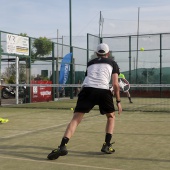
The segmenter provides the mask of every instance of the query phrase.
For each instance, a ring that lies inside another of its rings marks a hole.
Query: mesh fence
[[[134,35],[128,36],[108,37],[104,37],[102,41],[108,44],[116,62],[117,62],[120,68],[122,73],[124,73],[129,82],[133,84],[153,84],[157,83],[162,84],[169,84],[170,82],[168,76],[170,72],[169,61],[170,50],[169,41],[169,34],[153,34],[149,35],[138,35],[140,36]]]
[[[26,102],[36,102],[41,101],[54,100],[62,95],[62,87],[56,86],[60,84],[59,83],[61,63],[64,57],[72,51],[73,58],[70,63],[63,63],[69,65],[69,70],[67,81],[64,83],[69,84],[73,84],[77,83],[78,85],[82,83],[85,73],[86,69],[87,57],[87,50],[82,48],[76,47],[71,48],[67,44],[51,42],[52,41],[48,40],[51,44],[49,48],[51,48],[47,54],[40,55],[36,55],[39,51],[44,50],[47,46],[42,46],[42,49],[36,47],[42,45],[41,41],[39,41],[39,44],[35,45],[37,39],[29,37],[29,55],[19,55],[15,53],[9,53],[7,49],[11,45],[14,49],[14,45],[7,42],[7,36],[15,38],[15,36],[20,37],[20,35],[10,33],[1,31],[0,34],[0,45],[1,49],[0,53],[1,59],[0,65],[0,69],[1,85],[2,83],[1,89],[11,90],[9,94],[5,96],[1,93],[2,100],[7,99],[15,98],[16,94],[20,97],[20,95],[22,99],[22,97],[19,93],[23,86],[27,87],[26,94],[27,97]],[[39,87],[38,84],[55,84],[55,86],[49,87],[42,87],[42,92]],[[34,91],[40,90],[41,94],[35,96],[35,100],[33,99],[31,90]],[[67,95],[66,96],[70,95],[74,95],[74,89],[69,87],[69,90],[66,90]],[[44,100],[38,99],[42,93]],[[15,99],[15,103],[19,103],[18,99]],[[17,70],[20,73],[17,76]],[[43,96],[48,96],[47,99]],[[18,65],[15,64],[18,63]]]
[[[126,79],[130,82],[131,86],[130,92],[135,104],[130,106],[127,99],[124,100],[124,109],[136,110],[134,109],[143,110],[146,108],[150,111],[156,110],[167,111],[169,102],[169,91],[170,77],[169,78],[170,70],[169,64],[170,48],[170,43],[169,34],[142,35],[138,36],[134,35],[128,36],[108,37],[104,37],[101,39],[97,36],[89,34],[87,36],[87,49],[76,47],[69,48],[71,47],[66,44],[53,42],[51,45],[52,51],[47,55],[36,57],[32,55],[37,50],[34,45],[36,39],[30,37],[30,56],[26,56],[11,54],[7,54],[6,36],[10,33],[1,32],[0,41],[1,39],[1,78],[3,78],[1,88],[1,92],[4,87],[9,86],[14,88],[13,90],[15,94],[11,94],[8,98],[2,97],[2,104],[15,103],[23,103],[47,101],[54,101],[58,99],[77,97],[80,87],[85,75],[86,65],[88,61],[96,57],[95,51],[97,46],[101,40],[109,45],[111,53],[110,55],[118,64],[121,70],[121,72],[125,74]],[[65,85],[59,84],[60,69],[62,60],[72,49],[73,61],[69,64],[70,68],[67,81]],[[16,57],[19,57],[19,84],[16,84]],[[121,94],[122,98],[126,98],[126,94]],[[20,97],[16,98],[16,94]],[[146,106],[148,107],[143,107],[140,105]],[[152,104],[154,100],[155,104]]]

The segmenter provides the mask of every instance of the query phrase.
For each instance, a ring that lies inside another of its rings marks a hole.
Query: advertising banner
[[[68,53],[68,54],[64,56],[61,63],[60,72],[59,80],[59,84],[65,84],[67,81],[70,69],[70,65],[72,56],[72,53]]]
[[[31,97],[31,102],[41,102],[52,101],[52,87],[50,86],[44,87],[46,86],[38,86],[34,85],[36,86],[31,87],[31,93],[32,99]],[[33,81],[32,79],[31,84],[52,84],[52,81],[35,80],[34,79]]]
[[[11,34],[7,34],[6,36],[7,46],[7,53],[16,54],[23,55],[27,55],[28,57],[29,53],[29,38],[27,37],[20,36]]]

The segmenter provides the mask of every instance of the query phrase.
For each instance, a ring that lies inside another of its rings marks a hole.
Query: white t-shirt
[[[100,57],[102,58],[96,58],[88,62],[87,67],[86,76],[83,82],[82,86],[85,87],[90,87],[104,89],[109,89],[109,85],[111,78],[112,74],[116,73],[119,74],[119,68],[116,62],[109,58],[104,58]]]

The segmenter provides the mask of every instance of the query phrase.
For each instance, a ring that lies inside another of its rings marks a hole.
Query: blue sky
[[[103,35],[123,35],[136,34],[137,30],[138,7],[140,7],[140,26],[139,33],[146,33],[170,32],[170,0],[72,0],[72,36],[85,36],[89,33],[98,35],[99,29],[99,15],[101,10],[104,19],[103,28]],[[69,36],[69,0],[0,0],[0,30],[14,33],[18,34],[21,33],[27,33],[29,36],[34,37],[46,36],[47,37],[52,38],[57,36],[57,28],[59,31],[59,35],[65,36]]]

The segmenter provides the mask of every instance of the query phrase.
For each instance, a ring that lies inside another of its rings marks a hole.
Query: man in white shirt
[[[113,95],[109,89],[109,83],[112,79],[112,85],[114,89],[118,110],[118,114],[122,113],[122,109],[120,101],[120,96],[118,80],[119,68],[116,62],[108,58],[109,54],[109,49],[108,44],[102,43],[98,45],[96,53],[98,57],[88,62],[87,69],[80,93],[79,92],[77,103],[74,112],[73,118],[68,125],[64,135],[58,148],[53,150],[47,157],[48,159],[52,160],[56,159],[60,156],[67,155],[68,151],[67,150],[66,145],[74,133],[77,127],[83,118],[84,114],[89,113],[92,108],[96,105],[99,105],[100,114],[107,116],[106,128],[105,141],[101,149],[101,151],[107,154],[111,154],[115,151],[112,147],[111,141],[114,128],[115,124],[115,108],[113,102]]]

